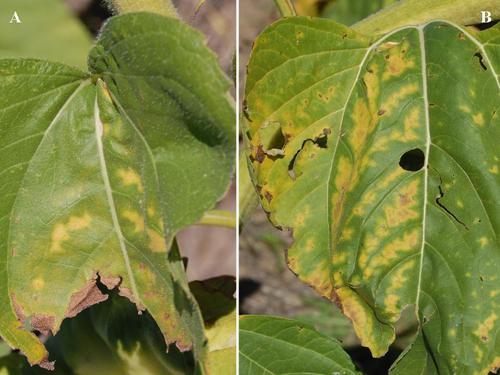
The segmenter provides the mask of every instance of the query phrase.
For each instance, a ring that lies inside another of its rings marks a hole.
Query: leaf
[[[292,271],[321,295],[332,300],[351,321],[364,346],[369,347],[375,357],[383,356],[394,339],[394,324],[406,306],[417,305],[421,332],[416,344],[405,354],[433,369],[425,373],[486,374],[499,366],[500,350],[497,344],[500,296],[497,267],[499,263],[500,187],[498,144],[500,140],[498,67],[500,62],[500,28],[496,27],[482,33],[474,33],[451,23],[438,21],[416,27],[404,27],[384,36],[369,38],[328,20],[299,18],[281,20],[267,28],[255,41],[246,84],[248,140],[252,168],[263,206],[276,227],[294,232],[295,244],[287,251],[287,262]],[[280,123],[279,133],[284,140],[283,155],[272,156],[265,153],[261,129],[269,123]]]
[[[148,375],[179,374],[193,374],[193,360],[191,352],[182,353],[174,347],[167,352],[166,343],[154,319],[146,312],[139,316],[134,305],[114,291],[110,291],[110,299],[86,310],[74,318],[64,321],[58,334],[50,338],[46,345],[57,361],[56,374],[77,374],[81,375],[106,374],[134,374],[138,373]],[[205,322],[211,350],[208,356],[226,354],[215,358],[210,365],[211,374],[235,374],[236,360],[234,345],[230,349],[212,349],[225,343],[219,339],[230,336],[234,344],[236,332],[235,319],[235,299],[226,295],[225,291],[235,287],[235,279],[230,277],[219,277],[213,279],[191,282],[190,287],[202,308],[209,309],[214,306],[221,313],[211,316],[211,320]],[[11,353],[10,356],[0,359],[0,374],[7,370],[8,375],[21,374],[25,375],[48,374],[44,369],[29,366],[23,357],[17,353]],[[233,324],[221,324],[229,318]],[[220,310],[219,305],[228,306],[225,310]],[[231,307],[226,303],[229,299],[233,303]]]
[[[313,325],[278,317],[244,315],[239,320],[240,360],[239,366],[241,374],[290,374],[293,368],[293,374],[336,374],[340,375],[359,374],[355,369],[354,364],[340,346],[340,342],[317,331]]]
[[[90,74],[59,64],[40,60],[12,59],[0,60],[0,175],[0,193],[3,198],[0,204],[0,243],[5,255],[0,260],[1,283],[0,290],[0,334],[12,347],[22,349],[31,363],[50,368],[45,348],[33,334],[22,329],[24,319],[31,316],[31,325],[39,331],[57,333],[64,318],[74,316],[87,307],[107,298],[95,287],[97,278],[110,289],[116,287],[137,306],[138,311],[148,310],[156,321],[169,344],[175,343],[181,351],[193,349],[201,372],[206,372],[206,349],[203,325],[198,307],[189,290],[177,246],[172,246],[174,236],[181,228],[194,223],[223,196],[231,180],[234,162],[234,109],[227,93],[229,81],[218,68],[215,55],[205,47],[202,34],[176,20],[148,13],[132,13],[113,18],[103,28],[99,41],[89,56]]]
[[[219,375],[234,375],[237,373],[236,366],[236,299],[233,297],[236,292],[236,282],[234,277],[226,276],[222,276],[202,281],[195,281],[190,283],[190,288],[198,303],[202,312],[209,344],[209,366],[211,373]]]
[[[0,41],[0,58],[26,57],[35,58],[33,57],[63,62],[83,68],[86,66],[86,55],[92,44],[92,37],[79,20],[72,16],[62,0],[46,0],[42,2],[38,0],[1,0],[0,5],[0,15],[2,15],[2,22],[0,22],[0,33],[3,37]],[[21,23],[9,23],[15,11],[18,15]]]
[[[395,0],[378,0],[374,1],[360,0],[336,0],[327,4],[321,12],[321,17],[324,18],[347,25],[352,25],[381,10],[398,2]]]

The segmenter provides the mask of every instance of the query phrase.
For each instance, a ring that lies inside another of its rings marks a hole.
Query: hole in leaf
[[[425,156],[424,152],[420,149],[413,149],[403,154],[400,160],[399,164],[404,170],[411,171],[418,171],[423,168],[425,161]]]
[[[478,52],[474,54],[474,57],[477,57],[480,65],[481,65],[482,69],[486,71],[487,70],[487,66],[484,64],[483,57],[481,53]]]

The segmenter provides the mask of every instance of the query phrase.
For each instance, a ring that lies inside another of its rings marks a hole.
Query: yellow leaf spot
[[[143,188],[142,181],[139,175],[133,170],[129,170],[121,169],[117,172],[119,176],[122,180],[125,186],[135,185],[136,186],[138,191],[142,193],[143,192]]]
[[[484,341],[485,340],[489,338],[489,332],[494,328],[494,324],[495,322],[498,318],[498,316],[493,312],[489,317],[484,320],[484,322],[480,323],[477,330],[473,332],[473,333]]]
[[[451,337],[456,337],[456,330],[454,329],[450,329],[449,333]]]
[[[63,251],[62,246],[62,242],[69,240],[70,236],[69,232],[77,231],[85,228],[89,227],[91,223],[91,219],[90,215],[86,212],[82,217],[72,216],[68,219],[70,220],[66,223],[60,223],[56,224],[52,234],[52,239],[50,251],[53,252],[58,252]]]
[[[32,288],[36,291],[37,291],[41,290],[44,286],[45,284],[43,279],[39,277],[39,278],[34,279],[32,282]]]
[[[456,203],[459,208],[463,208],[464,206],[463,202],[461,200],[457,200],[457,201]]]
[[[484,248],[488,243],[488,239],[485,237],[480,238],[478,241],[481,245],[481,248]]]
[[[470,113],[471,111],[470,107],[469,107],[465,105],[460,105],[460,107],[459,107],[462,111],[466,113]]]
[[[477,113],[479,114],[473,115],[473,119],[475,123],[479,125],[483,125],[484,124],[484,120],[483,115],[482,113]]]
[[[154,207],[153,206],[149,206],[147,209],[147,213],[150,218],[153,218],[155,215],[156,211]]]
[[[144,231],[144,220],[142,216],[136,211],[125,210],[122,215],[122,216],[135,225],[134,232],[136,233]]]
[[[493,297],[494,297],[500,293],[500,290],[493,290],[495,291],[490,291],[490,296]]]
[[[167,252],[167,250],[164,237],[155,231],[148,228],[147,232],[150,239],[149,248],[154,252],[163,253]]]
[[[472,277],[471,276],[471,273],[469,272],[468,272],[464,275],[468,278]]]
[[[481,363],[482,362],[483,352],[478,345],[476,345],[474,350],[477,354],[477,358],[476,359],[478,363]]]
[[[498,174],[499,172],[499,170],[498,165],[495,165],[487,171],[491,172],[490,173],[494,174]]]

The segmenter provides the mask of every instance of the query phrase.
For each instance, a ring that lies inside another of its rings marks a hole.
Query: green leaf
[[[219,375],[235,375],[237,371],[236,368],[236,300],[234,297],[236,290],[236,282],[234,277],[228,276],[222,276],[202,281],[195,281],[190,283],[190,288],[200,307],[204,319],[209,348],[208,360],[211,373]]]
[[[116,291],[110,291],[110,299],[84,311],[74,318],[64,321],[58,334],[50,338],[46,344],[57,364],[56,374],[76,374],[83,375],[104,374],[108,375],[135,374],[153,375],[174,374],[193,374],[193,357],[191,352],[182,353],[175,347],[168,348],[156,322],[148,312],[138,315],[135,307],[127,299],[120,297]],[[214,374],[236,374],[236,360],[235,347],[236,327],[235,300],[232,296],[235,290],[235,279],[231,277],[218,277],[208,280],[191,282],[190,287],[204,314],[210,310],[216,309],[206,315],[211,319],[205,321],[210,348],[209,357],[210,372]],[[0,374],[6,371],[10,375],[19,374],[28,375],[49,373],[37,366],[31,367],[19,353],[13,353],[7,357],[0,359]]]
[[[252,374],[308,374],[335,374],[350,375],[359,374],[349,357],[340,346],[340,342],[317,331],[313,325],[278,317],[266,316],[241,316],[239,320],[239,366],[241,375]]]
[[[476,33],[444,21],[402,28],[380,37],[365,37],[331,21],[296,17],[278,21],[263,32],[256,41],[249,66],[246,89],[248,138],[251,166],[263,206],[276,227],[294,232],[295,244],[287,251],[287,262],[292,271],[321,295],[332,300],[352,322],[363,345],[370,348],[374,356],[382,356],[395,338],[393,326],[406,306],[416,305],[420,322],[420,345],[415,345],[406,355],[427,362],[433,373],[485,374],[499,366],[500,350],[497,339],[500,297],[497,267],[500,261],[498,234],[500,223],[500,184],[498,144],[500,140],[499,101],[500,27],[495,27],[483,33]],[[270,136],[263,131],[270,124],[280,124],[274,138],[281,136],[283,145],[278,154],[268,154]]]
[[[30,324],[41,332],[57,332],[64,318],[74,316],[87,307],[107,298],[96,287],[97,276],[110,289],[116,287],[137,306],[138,312],[147,309],[159,325],[167,343],[175,343],[181,351],[193,349],[201,372],[206,372],[206,346],[202,319],[197,305],[189,290],[177,246],[172,246],[175,234],[185,226],[196,223],[225,193],[231,180],[234,164],[234,109],[227,92],[230,81],[219,69],[215,55],[205,47],[202,34],[176,20],[148,13],[132,13],[112,18],[103,28],[99,41],[89,56],[90,74],[63,65],[40,60],[12,59],[0,60],[0,192],[3,198],[0,204],[0,242],[4,255],[0,260],[0,334],[12,347],[21,349],[31,362],[50,368],[45,349],[36,336],[22,329],[25,318],[31,317]]]
[[[328,3],[321,12],[321,17],[330,19],[333,21],[348,25],[352,25],[381,10],[397,2],[397,0],[336,0]]]
[[[2,18],[0,25],[0,33],[2,37],[0,41],[0,58],[26,57],[33,58],[40,58],[67,63],[82,68],[86,67],[86,55],[92,44],[92,37],[81,22],[73,16],[61,0],[1,0],[0,5],[0,14]],[[22,23],[10,23],[15,11]]]

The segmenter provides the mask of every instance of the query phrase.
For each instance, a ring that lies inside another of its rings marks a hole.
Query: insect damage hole
[[[478,52],[474,54],[475,55],[473,56],[478,58],[478,61],[482,69],[485,71],[487,70],[487,67],[484,62],[483,57],[481,53]]]
[[[410,150],[403,154],[400,160],[399,164],[404,170],[411,171],[418,171],[423,168],[425,161],[425,153],[419,148]]]

